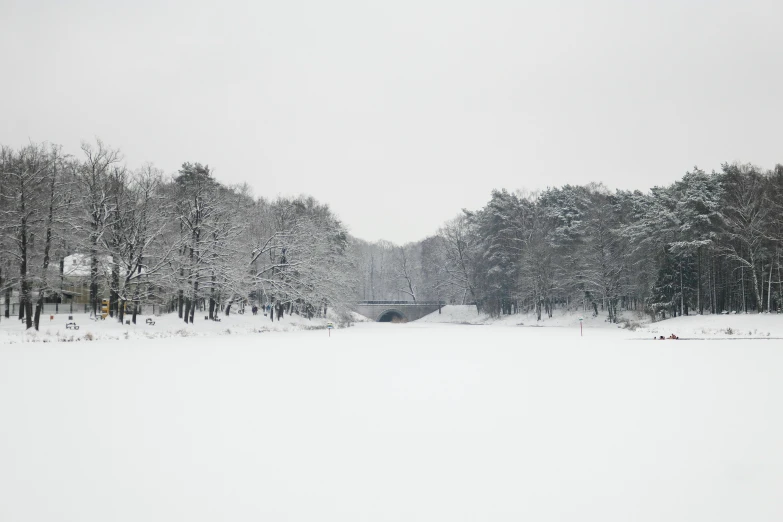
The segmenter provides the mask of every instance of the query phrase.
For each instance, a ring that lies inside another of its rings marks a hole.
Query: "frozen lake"
[[[0,521],[315,521],[451,521],[473,520],[600,521],[780,521],[783,516],[783,418],[779,413],[783,387],[782,341],[627,341],[628,331],[605,329],[580,337],[575,329],[412,324],[361,324],[348,330],[279,333],[203,338],[2,345],[0,355]]]

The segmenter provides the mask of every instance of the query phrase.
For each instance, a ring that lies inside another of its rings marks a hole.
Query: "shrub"
[[[642,326],[640,323],[636,321],[632,321],[628,319],[622,319],[619,324],[623,328],[628,329],[632,331],[635,331]]]

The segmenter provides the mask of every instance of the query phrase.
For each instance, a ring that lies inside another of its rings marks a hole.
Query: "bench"
[[[146,322],[146,324],[153,326],[155,325],[155,321],[151,318],[147,318],[145,322]]]
[[[66,323],[66,329],[70,329],[77,330],[79,329],[79,326],[74,322],[69,322],[71,323]]]

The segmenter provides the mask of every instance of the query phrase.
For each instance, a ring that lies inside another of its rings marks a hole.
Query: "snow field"
[[[779,521],[783,515],[783,418],[777,414],[783,385],[783,352],[777,340],[702,341],[655,343],[626,339],[633,332],[609,327],[581,338],[568,328],[498,328],[413,322],[402,325],[369,323],[331,332],[312,331],[116,342],[8,345],[0,347],[0,520],[159,521],[265,520],[546,521]]]

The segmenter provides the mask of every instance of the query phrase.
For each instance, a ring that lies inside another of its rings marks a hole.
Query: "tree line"
[[[217,319],[219,312],[230,313],[231,306],[251,302],[271,305],[311,317],[325,314],[329,306],[343,307],[355,294],[353,259],[349,254],[350,239],[344,226],[326,206],[309,197],[266,199],[253,196],[247,185],[227,186],[217,181],[208,165],[185,162],[176,174],[170,177],[150,163],[131,171],[123,161],[120,151],[100,142],[82,144],[79,154],[65,154],[60,146],[35,142],[18,148],[0,145],[0,291],[5,307],[3,315],[8,319],[11,302],[18,302],[18,317],[29,328],[38,328],[44,303],[62,300],[70,267],[65,266],[66,257],[83,260],[89,291],[89,311],[97,317],[101,300],[108,298],[110,316],[122,322],[127,310],[135,323],[140,304],[155,303],[178,314],[185,323],[196,321],[196,310],[204,310],[208,319]]]
[[[783,302],[781,254],[783,232],[783,165],[768,171],[749,164],[723,164],[720,171],[708,173],[696,168],[671,185],[640,191],[609,190],[601,184],[569,185],[533,193],[494,191],[487,205],[476,211],[466,210],[443,225],[436,235],[401,247],[384,242],[359,244],[356,265],[360,268],[359,291],[366,298],[444,299],[452,303],[475,304],[478,311],[494,315],[533,311],[539,319],[560,307],[606,314],[608,321],[617,322],[621,310],[633,310],[659,319],[694,313],[778,312]]]
[[[268,199],[253,196],[247,185],[227,186],[217,181],[208,165],[186,162],[170,177],[150,163],[131,171],[118,150],[99,141],[84,144],[76,155],[65,154],[58,145],[32,143],[18,148],[0,146],[0,295],[8,318],[11,302],[18,303],[18,318],[37,329],[44,303],[63,299],[67,256],[76,256],[85,265],[89,310],[97,316],[102,299],[108,299],[110,316],[122,322],[127,310],[134,322],[140,305],[152,303],[177,313],[184,322],[195,322],[199,310],[210,320],[244,303],[268,304],[310,317],[325,314],[329,306],[346,310],[354,300],[444,301],[476,306],[477,311],[497,315],[532,311],[539,319],[559,308],[581,309],[617,322],[621,310],[632,310],[659,318],[695,313],[776,312],[783,303],[781,248],[783,233],[783,165],[767,171],[749,164],[724,164],[719,172],[706,173],[696,167],[673,184],[645,191],[612,191],[600,184],[568,185],[532,193],[496,190],[482,209],[464,210],[425,240],[403,245],[382,241],[372,243],[353,238],[328,206],[306,197]]]

